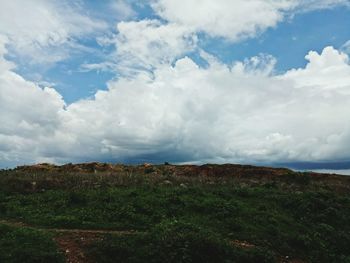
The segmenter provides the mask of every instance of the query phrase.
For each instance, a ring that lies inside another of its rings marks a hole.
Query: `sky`
[[[135,163],[243,163],[290,167],[298,169],[350,170],[350,0],[114,0],[13,0],[0,2],[0,168],[43,162],[57,163],[97,161]]]

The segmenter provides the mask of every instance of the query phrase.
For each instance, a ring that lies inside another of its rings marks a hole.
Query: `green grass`
[[[0,224],[0,262],[13,263],[44,263],[48,262],[53,263],[61,263],[65,262],[63,256],[59,253],[57,248],[55,244],[52,239],[52,236],[44,232],[24,227],[16,228],[3,225]]]
[[[164,262],[174,263],[181,262],[198,262],[202,263],[217,262],[257,262],[261,263],[268,262],[275,262],[275,256],[272,252],[265,248],[253,248],[245,249],[232,246],[229,241],[224,239],[219,235],[200,227],[183,221],[171,220],[167,220],[152,228],[149,232],[128,237],[123,237],[109,236],[105,239],[96,243],[90,247],[89,252],[91,258],[98,259],[98,262],[105,263],[111,263],[118,259],[122,262],[132,263],[141,262],[159,263]]]
[[[111,229],[120,230],[136,230],[146,233],[127,237],[111,237],[96,244],[93,254],[103,262],[110,262],[107,256],[102,260],[104,255],[125,255],[125,262],[140,262],[142,258],[149,257],[158,251],[164,251],[164,255],[149,262],[161,262],[162,256],[168,255],[167,249],[174,250],[175,255],[171,262],[204,262],[195,251],[212,251],[224,255],[221,261],[206,261],[211,262],[262,262],[271,255],[293,256],[312,262],[350,262],[350,251],[348,247],[350,243],[350,195],[324,191],[287,192],[275,187],[239,187],[220,185],[195,185],[186,187],[172,186],[154,186],[145,184],[136,186],[98,189],[64,190],[54,190],[30,194],[0,193],[0,217],[20,220],[35,225],[50,227]],[[251,252],[227,245],[230,240],[244,240],[256,246]],[[187,234],[180,231],[188,226],[192,229]],[[256,261],[255,256],[260,258],[262,251],[268,256]],[[189,257],[189,260],[177,261],[178,257]],[[179,245],[188,242],[188,250]],[[176,232],[184,234],[177,237]],[[173,235],[175,239],[168,241]],[[237,261],[241,255],[242,261]]]

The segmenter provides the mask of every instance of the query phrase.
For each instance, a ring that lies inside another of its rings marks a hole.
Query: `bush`
[[[204,263],[229,262],[252,263],[257,262],[262,263],[275,261],[274,256],[269,250],[258,248],[243,249],[234,246],[227,240],[218,235],[205,230],[190,223],[174,220],[167,220],[154,227],[149,233],[145,234],[126,237],[110,237],[98,243],[89,250],[93,258],[99,259],[99,262],[113,262],[116,257],[122,262],[142,262],[159,263],[163,262],[176,263],[185,263],[197,262]]]
[[[28,228],[13,228],[6,226],[0,225],[0,262],[13,263],[44,263],[48,262],[53,263],[64,263],[64,258],[58,251],[56,246],[52,240],[50,236],[40,231],[35,230]]]

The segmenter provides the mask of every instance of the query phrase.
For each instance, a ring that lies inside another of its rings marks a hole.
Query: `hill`
[[[209,164],[199,166],[191,165],[159,165],[145,164],[136,166],[100,163],[94,163],[57,165],[41,164],[0,171],[0,262],[192,262],[350,262],[350,253],[348,249],[350,242],[350,176],[294,172],[288,169],[228,164],[221,165]]]

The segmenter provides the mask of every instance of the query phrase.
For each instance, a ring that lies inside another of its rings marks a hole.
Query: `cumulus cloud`
[[[76,43],[75,38],[84,36],[106,28],[106,23],[91,18],[83,13],[78,6],[70,5],[70,2],[62,1],[29,0],[27,1],[15,0],[9,1],[2,1],[0,11],[0,34],[7,36],[9,40],[9,46],[13,52],[17,53],[19,56],[29,58],[31,62],[40,63],[50,63],[59,61],[65,59],[69,54],[69,48],[79,48],[80,46]]]
[[[41,88],[31,82],[27,81],[17,74],[12,71],[16,66],[3,58],[6,53],[5,43],[8,41],[6,37],[1,37],[0,40],[0,114],[0,163],[5,163],[31,161],[35,160],[40,154],[42,143],[45,138],[50,138],[60,126],[60,114],[64,109],[65,104],[61,96],[52,88]]]
[[[151,72],[161,64],[171,64],[180,58],[193,52],[201,52],[202,32],[212,37],[220,37],[230,41],[238,41],[249,37],[253,37],[276,25],[287,17],[300,12],[305,12],[316,9],[330,8],[336,6],[349,4],[349,0],[321,0],[315,1],[293,0],[248,1],[244,0],[220,0],[216,1],[206,0],[188,0],[184,1],[164,0],[153,0],[150,4],[159,18],[145,19],[137,21],[120,21],[116,27],[116,34],[97,38],[98,43],[102,46],[115,46],[115,51],[106,60],[100,63],[85,63],[80,67],[86,71],[94,70],[113,71],[120,75],[131,75],[136,74],[140,71],[146,71]],[[121,10],[126,9],[126,14],[133,10],[127,2],[118,0],[112,4]]]
[[[310,61],[305,69],[292,70],[281,76],[273,76],[269,70],[256,68],[258,58],[238,63],[230,67],[214,60],[208,69],[199,68],[190,58],[179,59],[173,67],[167,65],[157,69],[152,78],[142,74],[131,80],[123,79],[109,84],[109,90],[97,92],[94,100],[85,100],[67,107],[68,112],[73,115],[72,120],[83,119],[86,126],[75,126],[74,130],[89,131],[86,137],[90,137],[90,141],[100,141],[99,152],[108,153],[112,156],[140,156],[165,152],[184,160],[268,161],[275,161],[326,160],[335,156],[339,158],[348,158],[344,145],[348,145],[349,131],[349,123],[343,121],[348,118],[349,94],[342,91],[350,88],[350,83],[348,79],[338,87],[327,88],[331,74],[312,85],[303,85],[298,81],[299,75],[312,77],[315,72],[310,72],[309,68],[314,68],[319,74],[327,74],[334,67],[342,68],[336,76],[346,76],[350,67],[347,63],[347,56],[329,47],[320,54],[308,57]],[[97,118],[99,123],[92,130],[87,127]],[[329,63],[320,63],[325,59],[333,61]],[[102,140],[96,140],[103,132]],[[268,65],[264,68],[272,68]]]
[[[200,67],[188,57],[178,58],[174,64],[160,64],[151,75],[141,72],[131,78],[121,78],[108,83],[108,91],[98,91],[92,99],[83,99],[67,106],[55,90],[47,88],[43,89],[25,80],[12,71],[10,67],[2,71],[0,79],[1,121],[0,140],[0,163],[15,158],[18,162],[44,160],[62,161],[97,160],[114,160],[119,161],[145,159],[178,161],[251,162],[280,162],[341,160],[349,158],[350,128],[349,118],[350,88],[348,56],[328,46],[320,55],[313,51],[306,57],[309,61],[305,68],[293,69],[282,75],[273,75],[274,59],[264,56],[257,57],[228,66],[202,52],[203,57],[210,65],[206,68]],[[2,57],[1,67],[8,62]],[[339,77],[343,82],[336,82]]]
[[[349,0],[270,0],[266,1],[258,0],[251,1],[241,0],[218,0],[214,1],[208,0],[155,0],[152,5],[157,14],[164,19],[181,25],[185,25],[195,31],[204,32],[211,36],[218,37],[223,37],[232,41],[237,41],[249,37],[253,37],[269,28],[274,27],[286,17],[299,12],[304,12],[316,9],[330,8],[335,6],[344,5],[350,6]]]
[[[312,51],[305,57],[309,62],[305,69],[294,69],[287,72],[283,77],[286,79],[294,79],[296,88],[302,88],[306,87],[316,89],[321,92],[332,91],[346,95],[350,94],[349,84],[350,82],[350,77],[349,56],[338,51],[331,47],[326,47],[321,54]]]
[[[107,44],[113,44],[117,49],[111,57],[111,63],[114,63],[116,71],[126,74],[133,74],[141,70],[150,71],[163,64],[170,64],[187,53],[196,49],[197,45],[197,38],[195,34],[186,27],[171,23],[165,24],[158,20],[146,20],[139,21],[119,22],[117,25],[118,34],[109,40]],[[105,64],[100,64],[101,68],[104,68]],[[91,68],[90,64],[86,66]]]
[[[276,75],[274,68],[276,59],[269,55],[263,54],[227,65],[201,49],[197,38],[200,33],[236,41],[249,37],[253,37],[280,22],[287,16],[298,12],[349,4],[346,0],[325,0],[313,1],[291,0],[250,1],[236,0],[201,1],[191,0],[182,1],[154,0],[152,6],[161,19],[146,19],[138,21],[118,22],[115,34],[97,40],[102,45],[115,45],[115,51],[110,54],[109,60],[101,63],[84,63],[80,70],[113,70],[119,77],[110,81],[107,90],[96,92],[93,98],[82,99],[67,106],[60,94],[53,88],[39,86],[16,73],[16,65],[7,58],[8,49],[23,56],[31,56],[38,62],[53,62],[61,60],[67,55],[65,47],[76,45],[75,39],[105,28],[104,24],[80,13],[79,7],[63,2],[37,0],[33,2],[16,0],[3,3],[0,12],[0,155],[0,165],[45,161],[65,162],[69,161],[104,160],[126,161],[130,160],[206,162],[284,162],[342,160],[350,158],[348,148],[350,137],[349,107],[350,103],[350,66],[345,44],[342,51],[327,46],[320,54],[311,50],[305,58],[308,62],[305,68],[292,69],[283,74]],[[195,52],[208,65],[203,68],[186,55]],[[115,8],[132,12],[126,1],[114,1]],[[14,24],[10,12],[18,17]]]

